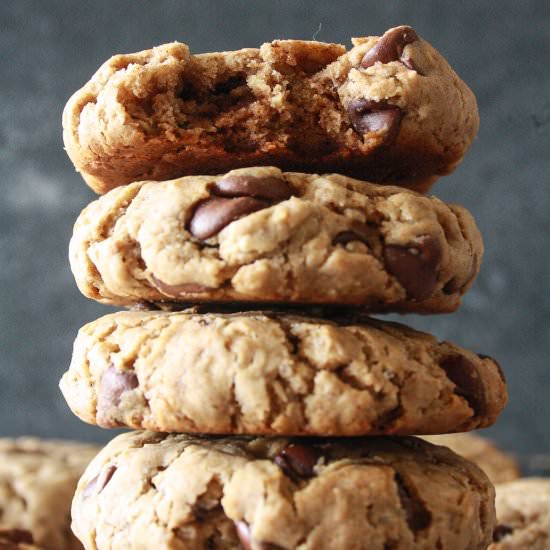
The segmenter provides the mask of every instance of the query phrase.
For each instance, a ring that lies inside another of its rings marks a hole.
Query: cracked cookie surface
[[[523,478],[496,486],[496,505],[498,525],[495,529],[493,538],[494,542],[489,546],[489,550],[547,550],[550,546],[550,478]]]
[[[451,434],[426,436],[425,439],[431,443],[448,447],[454,452],[472,462],[476,463],[487,475],[493,484],[502,483],[514,480],[520,477],[520,471],[518,461],[510,454],[496,447],[490,440],[473,433],[457,433]]]
[[[70,531],[70,505],[77,482],[89,462],[99,450],[95,446],[64,441],[44,440],[34,438],[0,439],[0,548],[8,550],[20,549],[65,550],[76,550],[82,547]]]
[[[435,49],[416,34],[412,28],[404,26],[388,30],[383,37],[355,38],[350,52],[343,45],[280,39],[255,49],[192,55],[185,44],[173,43],[129,55],[117,55],[106,62],[83,88],[74,94],[63,111],[64,144],[73,163],[95,191],[103,193],[116,186],[139,180],[163,180],[190,174],[213,174],[244,166],[276,165],[287,170],[311,172],[336,172],[373,181],[392,182],[425,192],[436,177],[451,172],[460,161],[477,133],[479,121],[475,96]]]
[[[145,432],[134,432],[119,436],[109,443],[90,465],[79,482],[72,507],[73,529],[87,549],[134,550],[142,547],[145,540],[149,547],[161,549],[275,549],[328,550],[348,548],[371,550],[402,549],[481,550],[489,544],[495,521],[493,487],[480,469],[443,447],[434,446],[415,438],[296,439],[280,438],[219,438]]]
[[[401,434],[441,433],[473,429],[493,423],[507,401],[506,387],[499,365],[493,360],[401,325],[364,318],[358,321],[344,317],[330,321],[271,312],[257,312],[226,314],[201,314],[182,312],[119,312],[101,318],[83,327],[75,342],[71,366],[62,378],[61,389],[71,409],[84,421],[107,427],[125,426],[156,431],[231,434],[332,435]]]
[[[234,301],[253,302],[355,304],[379,311],[447,312],[455,310],[478,272],[484,248],[473,218],[464,208],[400,188],[360,182],[344,176],[285,173],[274,167],[238,169],[219,176],[192,176],[164,182],[138,182],[114,190],[90,204],[77,219],[70,245],[71,266],[79,288],[86,296],[107,304],[131,305],[142,300],[153,302],[171,301],[192,303]]]

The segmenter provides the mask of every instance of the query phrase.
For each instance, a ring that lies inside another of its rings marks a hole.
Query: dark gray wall
[[[97,0],[93,2],[6,0],[0,3],[0,122],[1,197],[0,202],[0,436],[26,433],[105,440],[113,434],[83,425],[70,414],[57,388],[58,379],[68,365],[73,338],[80,325],[110,311],[83,298],[75,288],[66,257],[72,224],[81,208],[94,197],[72,168],[61,146],[61,111],[69,95],[84,83],[100,64],[113,53],[134,51],[172,40],[186,41],[195,52],[251,47],[278,37],[312,39],[349,43],[349,37],[381,33],[387,28],[404,22],[412,25],[441,51],[477,94],[482,119],[480,134],[466,160],[453,175],[440,181],[433,191],[445,200],[462,203],[474,212],[484,236],[487,250],[481,276],[457,314],[424,318],[409,316],[406,322],[500,359],[508,377],[511,397],[509,407],[490,434],[505,446],[523,452],[550,452],[550,368],[547,361],[550,354],[549,230],[550,190],[550,3],[546,0],[499,0],[479,2],[328,0],[260,0],[126,1]]]

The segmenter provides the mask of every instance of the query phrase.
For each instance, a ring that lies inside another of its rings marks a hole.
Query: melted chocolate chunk
[[[196,283],[186,283],[178,285],[170,285],[165,283],[156,277],[152,276],[153,281],[156,287],[163,293],[173,297],[186,296],[189,294],[197,294],[213,290],[212,288]]]
[[[467,400],[475,415],[480,416],[484,415],[486,411],[486,403],[484,390],[477,367],[470,361],[463,356],[459,355],[454,355],[443,358],[440,362],[440,366],[445,372],[447,376],[456,386],[455,393]]]
[[[112,421],[110,418],[110,409],[118,406],[122,395],[126,392],[131,390],[137,387],[139,383],[137,377],[133,371],[121,371],[114,366],[110,366],[101,377],[98,393],[97,415],[99,424],[108,427],[112,425]]]
[[[189,229],[193,236],[201,240],[205,240],[216,234],[232,222],[253,212],[266,208],[271,205],[266,201],[248,197],[239,197],[237,198],[211,198],[199,204],[195,211],[191,220]]]
[[[113,476],[117,468],[116,466],[110,465],[104,470],[99,474],[92,479],[87,485],[83,491],[83,497],[87,498],[93,495],[98,495],[105,487],[109,482]]]
[[[274,461],[283,471],[287,475],[294,480],[311,478],[315,475],[314,468],[317,462],[322,455],[321,451],[314,447],[297,444],[290,444],[277,455],[274,457]]]
[[[396,278],[405,289],[409,298],[418,301],[426,300],[431,295],[436,286],[439,266],[441,261],[442,255],[440,244],[430,236],[426,235],[418,238],[408,246],[386,245],[384,252],[385,262],[389,272]]]
[[[213,236],[232,222],[254,212],[268,207],[277,202],[288,199],[295,193],[289,184],[283,179],[271,176],[261,177],[256,177],[248,175],[235,175],[224,177],[213,186],[212,192],[214,196],[198,204],[189,223],[189,230],[196,239],[205,240]]]
[[[431,514],[427,509],[422,501],[418,496],[414,488],[406,483],[400,474],[396,472],[395,479],[401,504],[406,516],[407,523],[410,529],[415,533],[424,529],[430,525],[432,518]]]
[[[418,40],[419,38],[415,31],[410,26],[399,26],[386,32],[371,49],[366,52],[361,62],[361,67],[367,68],[378,62],[385,64],[390,62],[400,60],[408,69],[416,70],[410,59],[401,57],[405,46]]]
[[[397,137],[403,113],[399,107],[385,103],[362,99],[358,99],[350,102],[348,109],[348,113],[353,127],[358,134],[367,134],[373,132],[385,134],[382,144],[387,144],[393,141]]]
[[[214,194],[224,197],[232,197],[246,196],[273,201],[282,201],[288,199],[295,193],[289,184],[283,179],[272,176],[262,177],[257,177],[246,175],[231,175],[223,178],[216,183],[213,189]]]

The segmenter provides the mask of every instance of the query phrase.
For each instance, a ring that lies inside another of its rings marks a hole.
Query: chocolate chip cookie
[[[481,238],[472,216],[464,209],[402,188],[376,185],[341,176],[285,173],[274,167],[238,169],[219,176],[192,176],[164,182],[139,182],[115,189],[89,205],[77,220],[70,246],[71,265],[79,288],[86,296],[107,304],[130,305],[143,300],[152,302],[173,301],[190,303],[236,301],[247,302],[246,309],[256,302],[354,304],[380,311],[450,312],[458,307],[463,293],[470,287],[478,271],[483,249]]]
[[[520,471],[518,461],[511,455],[496,447],[492,442],[485,438],[471,433],[455,433],[457,434],[435,435],[423,437],[428,441],[434,444],[447,446],[456,453],[470,461],[476,463],[487,475],[493,484],[502,483],[514,480],[520,477]]]
[[[368,180],[393,183],[425,191],[437,176],[449,173],[460,162],[476,134],[479,122],[475,97],[439,53],[409,27],[403,26],[388,30],[382,37],[355,38],[350,52],[343,45],[279,39],[255,49],[193,55],[185,44],[172,43],[134,54],[116,55],[105,63],[82,89],[75,93],[66,106],[63,118],[65,147],[71,159],[91,187],[99,193],[136,180],[164,180],[191,174],[214,174],[245,166],[276,165],[286,170],[336,172]]]
[[[494,542],[488,550],[548,550],[550,546],[550,478],[525,478],[496,486],[496,504],[498,524],[494,532]]]
[[[74,532],[88,549],[110,550],[143,548],[143,540],[158,550],[183,548],[238,549],[278,549],[329,550],[349,548],[370,550],[401,549],[482,550],[489,544],[495,522],[493,486],[479,468],[443,447],[437,447],[415,438],[320,439],[194,437],[186,435],[135,432],[117,436],[92,462],[79,482],[72,508]]]
[[[278,313],[197,314],[182,312],[119,312],[104,317],[83,327],[76,340],[70,369],[62,378],[61,389],[71,409],[84,421],[106,427],[125,426],[156,431],[238,434],[323,435],[412,434],[464,431],[493,423],[507,401],[506,387],[499,365],[493,360],[401,325],[365,318],[358,321],[343,317],[330,321]]]
[[[76,550],[82,547],[70,531],[70,505],[77,482],[88,463],[95,455],[99,449],[93,446],[63,441],[41,440],[33,438],[21,438],[17,439],[0,439],[0,548],[7,550],[41,549],[46,550]]]

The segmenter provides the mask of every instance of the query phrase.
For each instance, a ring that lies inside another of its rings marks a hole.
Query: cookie
[[[274,167],[239,169],[220,176],[192,176],[164,182],[138,182],[114,190],[89,205],[78,218],[70,246],[70,261],[78,286],[86,296],[107,304],[128,305],[144,300],[153,302],[174,301],[193,303],[208,301],[245,301],[247,310],[253,302],[353,304],[379,311],[449,312],[455,310],[478,272],[484,246],[473,218],[465,209],[397,187],[375,185],[341,176],[285,173]]]
[[[409,549],[474,550],[486,548],[490,541],[495,521],[493,487],[480,469],[443,447],[433,446],[416,438],[387,438],[296,440],[285,438],[219,438],[145,432],[134,432],[117,436],[92,462],[80,480],[72,506],[73,530],[87,549],[131,550],[143,547],[143,541],[155,549],[291,549],[316,550],[353,548],[358,550]]]
[[[520,477],[520,470],[517,460],[511,455],[502,451],[485,438],[471,433],[458,433],[456,434],[438,435],[426,436],[424,439],[434,444],[447,446],[456,453],[477,464],[487,475],[493,484],[502,483],[514,480]]]
[[[525,478],[496,486],[496,504],[498,524],[494,532],[494,542],[488,550],[548,550],[550,546],[550,478]]]
[[[124,426],[155,431],[230,434],[331,435],[404,434],[439,433],[468,430],[493,423],[507,401],[506,387],[499,365],[493,360],[400,325],[365,318],[358,322],[343,318],[332,321],[274,313],[198,314],[182,312],[119,312],[104,317],[83,327],[78,334],[70,367],[61,380],[61,389],[71,409],[84,421],[106,427]]]
[[[437,176],[451,172],[464,156],[479,128],[478,110],[474,96],[439,53],[409,27],[403,26],[388,30],[382,37],[355,38],[350,52],[343,45],[295,40],[277,40],[255,49],[192,55],[186,45],[175,42],[133,54],[114,56],[98,69],[89,82],[70,99],[63,114],[64,140],[68,154],[89,185],[99,194],[136,180],[164,180],[192,174],[215,174],[239,167],[276,165],[286,170],[310,172],[335,172],[368,180],[393,183],[426,191]]]
[[[93,446],[64,441],[44,440],[33,438],[20,438],[16,439],[0,439],[0,548],[7,550],[22,550],[38,548],[45,550],[74,550],[82,548],[80,544],[70,531],[70,506],[77,482],[89,462],[95,455],[99,449]]]

